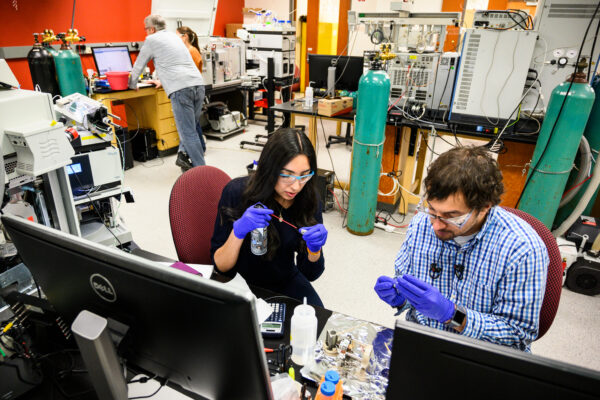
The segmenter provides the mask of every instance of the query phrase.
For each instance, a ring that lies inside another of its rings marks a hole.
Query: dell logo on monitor
[[[96,273],[90,276],[90,283],[92,288],[96,294],[104,300],[108,302],[116,302],[116,294],[114,289],[112,285],[108,280],[108,279],[101,275]]]

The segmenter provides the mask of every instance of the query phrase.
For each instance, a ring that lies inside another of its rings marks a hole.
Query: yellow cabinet
[[[139,123],[139,128],[152,128],[156,133],[158,150],[161,152],[173,153],[179,145],[179,138],[172,111],[171,103],[163,89],[149,88],[144,88],[137,91],[131,90],[98,94],[93,95],[94,100],[102,101],[111,113],[110,101],[115,100],[121,100],[128,105],[126,108],[129,131],[133,133],[137,128]]]

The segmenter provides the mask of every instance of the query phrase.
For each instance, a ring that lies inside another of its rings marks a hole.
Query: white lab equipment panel
[[[450,120],[459,123],[490,126],[503,125],[508,119],[515,120],[517,115],[516,109],[524,92],[524,88],[538,32],[531,31],[473,29],[467,29],[464,37],[463,46],[450,114]]]
[[[65,134],[62,123],[54,123],[50,120],[38,120],[38,121],[26,123],[17,127],[7,127],[5,134],[8,139],[17,153],[17,163],[16,172],[22,174],[33,176],[38,176],[70,164],[74,151]]]

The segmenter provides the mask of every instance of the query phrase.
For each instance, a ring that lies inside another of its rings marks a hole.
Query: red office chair
[[[539,326],[539,333],[536,340],[541,338],[548,330],[552,324],[556,314],[559,304],[562,287],[563,271],[562,260],[556,240],[546,226],[533,216],[523,211],[503,206],[502,208],[516,215],[528,223],[538,234],[545,244],[547,249],[550,261],[548,266],[546,286],[542,305],[540,313]]]
[[[217,168],[210,166],[199,166],[186,171],[175,183],[170,194],[169,209],[169,215],[173,239],[179,260],[185,263],[212,264],[210,253],[210,243],[217,214],[217,208],[223,188],[231,179],[226,173]]]

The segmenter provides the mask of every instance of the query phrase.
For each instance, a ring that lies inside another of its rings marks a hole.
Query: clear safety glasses
[[[454,217],[445,218],[437,215],[431,212],[424,201],[422,200],[417,206],[416,211],[423,213],[428,214],[431,219],[433,220],[437,219],[446,224],[452,225],[458,228],[462,228],[467,221],[468,221],[472,214],[474,210],[473,209],[466,214],[460,216]]]

